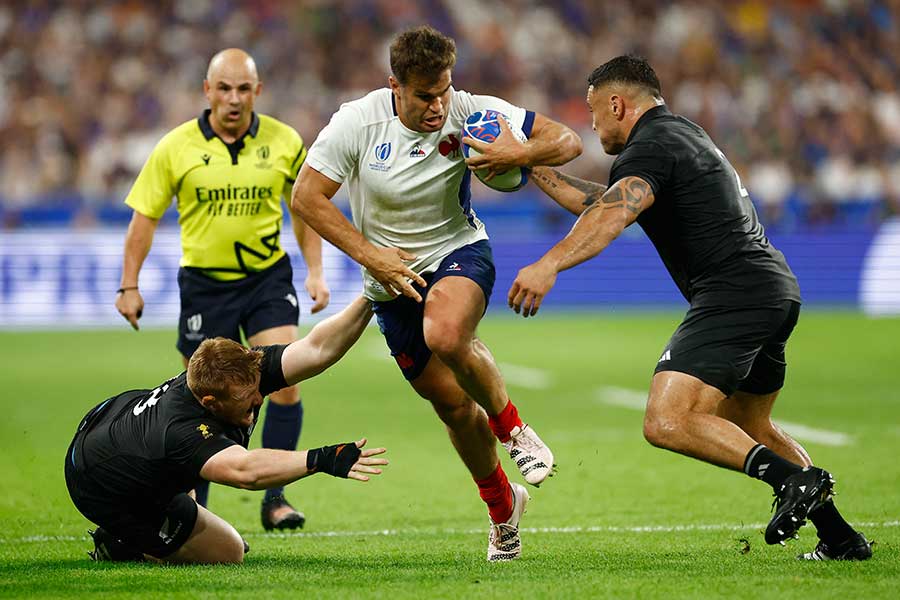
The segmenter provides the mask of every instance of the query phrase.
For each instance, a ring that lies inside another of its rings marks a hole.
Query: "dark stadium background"
[[[647,56],[661,77],[664,96],[673,109],[704,126],[740,173],[772,238],[784,250],[800,278],[807,304],[852,307],[880,313],[900,312],[897,228],[890,219],[900,210],[900,54],[899,1],[713,1],[608,3],[568,0],[547,3],[530,0],[231,2],[126,2],[73,0],[4,2],[0,12],[0,327],[117,325],[111,294],[118,282],[122,236],[130,213],[122,201],[155,142],[170,128],[197,115],[206,103],[200,88],[209,57],[222,47],[241,46],[255,57],[265,87],[257,108],[295,126],[309,145],[340,103],[386,84],[388,39],[402,27],[428,22],[457,38],[456,87],[476,92],[496,94],[574,126],[585,140],[585,154],[564,169],[579,176],[605,182],[610,162],[592,132],[584,101],[586,77],[595,66],[619,53],[634,52]],[[564,276],[546,304],[547,309],[679,305],[681,300],[640,231],[635,227],[603,257]],[[474,205],[494,236],[499,275],[493,311],[519,268],[548,248],[573,221],[532,186],[512,195],[493,193],[476,182]],[[173,275],[178,256],[174,208],[167,214],[141,281],[148,301],[145,324],[173,324],[177,301]],[[356,266],[334,251],[325,257],[337,309],[359,289]],[[295,241],[285,238],[284,245],[299,259]]]

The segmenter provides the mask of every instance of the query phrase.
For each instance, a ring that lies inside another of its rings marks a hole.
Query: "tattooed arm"
[[[549,167],[537,167],[532,170],[531,180],[543,191],[563,208],[578,216],[589,206],[597,202],[607,190],[607,186],[567,175]]]
[[[551,290],[559,272],[577,265],[599,254],[629,225],[635,221],[640,213],[650,207],[655,200],[651,186],[640,177],[630,176],[618,181],[601,196],[598,201],[591,203],[583,212],[569,233],[543,256],[539,261],[520,270],[508,293],[508,305],[517,313],[521,313],[526,317],[536,315],[544,296]]]

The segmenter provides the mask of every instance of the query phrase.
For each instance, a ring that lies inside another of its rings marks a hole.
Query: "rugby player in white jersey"
[[[518,416],[491,353],[474,332],[488,304],[495,274],[487,233],[470,206],[471,169],[482,168],[498,173],[514,166],[561,165],[580,155],[582,147],[579,135],[557,122],[494,97],[474,95],[453,89],[451,74],[456,59],[455,41],[424,25],[397,35],[390,48],[391,71],[389,86],[341,106],[312,147],[293,189],[292,210],[317,232],[363,266],[366,296],[370,299],[388,345],[406,379],[420,396],[430,401],[447,428],[453,444],[476,483],[491,517],[488,560],[511,560],[521,555],[518,524],[529,497],[525,487],[508,481],[497,457],[495,435],[513,457],[527,482],[538,486],[553,472],[553,453]],[[462,154],[461,127],[470,113],[488,108],[503,113],[530,137],[524,144],[513,138],[507,126],[492,145],[465,138],[483,154],[466,161]],[[349,222],[331,200],[345,180],[349,186],[353,223]]]

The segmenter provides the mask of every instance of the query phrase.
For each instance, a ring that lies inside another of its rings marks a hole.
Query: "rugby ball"
[[[512,133],[522,142],[526,141],[527,137],[522,130],[505,115],[495,110],[486,109],[469,114],[463,127],[463,135],[488,143],[493,143],[502,132],[498,120],[502,118],[506,121]],[[482,183],[495,190],[503,192],[510,192],[518,190],[527,183],[530,169],[522,167],[516,167],[495,175],[490,181],[484,181],[489,171],[485,169],[476,170],[475,174]],[[463,142],[463,152],[466,157],[480,152]]]

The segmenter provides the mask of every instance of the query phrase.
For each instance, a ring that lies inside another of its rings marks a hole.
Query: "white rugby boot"
[[[527,483],[537,487],[555,473],[555,465],[552,451],[526,423],[511,430],[510,435],[510,440],[502,444],[516,464]]]
[[[512,513],[507,521],[500,523],[491,522],[487,555],[487,560],[491,562],[515,560],[521,556],[521,542],[519,532],[519,522],[526,509],[530,497],[525,487],[516,483],[510,483],[513,505]]]

